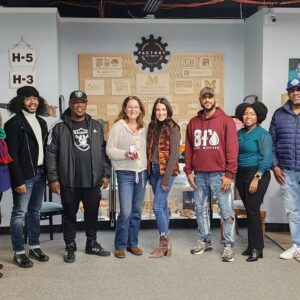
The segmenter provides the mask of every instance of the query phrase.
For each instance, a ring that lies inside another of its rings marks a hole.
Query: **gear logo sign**
[[[163,68],[168,62],[170,54],[171,53],[165,49],[169,45],[166,43],[162,43],[162,37],[155,38],[151,34],[148,39],[142,36],[142,43],[135,43],[138,50],[133,53],[137,58],[136,63],[141,66],[142,70],[149,69],[150,72],[154,72],[156,68],[158,70]]]

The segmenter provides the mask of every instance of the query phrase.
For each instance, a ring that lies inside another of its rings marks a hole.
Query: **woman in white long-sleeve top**
[[[123,102],[121,111],[116,121],[109,132],[106,149],[106,153],[110,158],[117,175],[118,188],[119,194],[120,210],[117,221],[115,238],[114,242],[115,250],[115,257],[124,259],[126,250],[134,255],[142,255],[142,251],[138,246],[138,234],[140,229],[141,213],[144,201],[145,190],[147,182],[147,167],[146,144],[146,137],[147,131],[144,125],[143,119],[145,115],[145,110],[141,100],[136,96],[128,96]]]

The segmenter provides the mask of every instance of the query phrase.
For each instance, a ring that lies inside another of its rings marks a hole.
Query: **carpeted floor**
[[[282,249],[285,250],[289,249],[292,246],[291,241],[291,236],[289,232],[268,232],[267,231],[266,236],[270,239]],[[296,260],[300,262],[300,258],[296,258]]]
[[[300,293],[299,274],[299,263],[294,260],[287,261],[279,259],[279,254],[283,251],[269,239],[265,240],[264,258],[254,263],[247,263],[241,253],[247,245],[247,232],[242,228],[235,249],[235,260],[231,263],[225,263],[220,260],[222,248],[219,242],[220,232],[217,228],[213,230],[213,251],[208,252],[201,255],[192,255],[188,252],[194,245],[198,237],[196,229],[172,230],[170,237],[173,242],[173,254],[171,258],[153,259],[148,258],[149,252],[157,246],[157,232],[153,230],[141,230],[140,235],[140,245],[144,251],[144,255],[139,258],[128,253],[125,259],[120,260],[112,256],[106,258],[91,256],[84,254],[85,236],[81,231],[77,237],[78,250],[75,263],[67,264],[63,262],[64,244],[61,234],[56,234],[53,241],[48,241],[49,235],[44,233],[41,238],[41,245],[50,257],[49,263],[34,262],[34,267],[30,269],[21,269],[12,263],[10,236],[6,235],[0,237],[0,262],[4,264],[3,272],[5,276],[0,279],[0,299],[85,299],[91,300],[96,299],[152,299],[198,299],[297,299]],[[98,233],[98,239],[104,247],[113,250],[114,231],[104,231]]]

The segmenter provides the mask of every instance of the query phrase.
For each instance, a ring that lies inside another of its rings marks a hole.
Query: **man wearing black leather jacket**
[[[66,245],[66,249],[64,258],[65,262],[70,263],[75,262],[75,252],[77,249],[75,240],[76,236],[76,214],[78,210],[80,201],[82,201],[84,208],[85,231],[87,239],[86,244],[85,253],[101,256],[109,256],[110,252],[105,250],[97,242],[97,225],[99,204],[101,196],[101,192],[100,187],[105,188],[108,186],[111,172],[110,162],[105,153],[105,144],[102,125],[97,121],[92,119],[90,115],[86,114],[87,102],[87,95],[82,91],[78,90],[70,93],[69,107],[62,115],[60,120],[56,123],[50,132],[47,145],[46,157],[47,175],[50,188],[52,192],[60,194],[63,207],[64,207],[64,238]]]

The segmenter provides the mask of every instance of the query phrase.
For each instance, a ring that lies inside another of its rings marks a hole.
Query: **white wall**
[[[171,53],[176,53],[183,52],[188,53],[211,52],[224,53],[225,69],[224,77],[225,81],[225,111],[232,115],[236,105],[243,99],[244,91],[243,75],[244,73],[244,50],[243,23],[239,21],[229,21],[223,20],[218,22],[206,21],[199,22],[195,21],[188,22],[177,20],[159,20],[155,21],[143,20],[99,20],[99,21],[63,19],[61,24],[62,74],[62,93],[67,97],[71,91],[79,87],[78,70],[78,54],[85,53],[133,53],[136,49],[135,44],[141,42],[141,37],[145,36],[147,37],[151,34],[162,37],[163,41],[168,43],[168,49]]]
[[[244,57],[245,61],[244,76],[244,95],[257,95],[259,100],[262,101],[262,89],[263,59],[263,20],[263,16],[264,12],[261,11],[248,18],[245,22],[245,29],[244,33],[245,47]]]
[[[1,98],[7,103],[15,94],[15,90],[9,89],[8,74],[9,67],[8,62],[8,49],[18,42],[22,34],[27,43],[37,50],[37,67],[38,89],[48,102],[57,105],[58,95],[62,93],[67,100],[71,91],[79,87],[78,70],[78,53],[131,53],[135,50],[135,44],[141,41],[141,37],[150,35],[161,36],[164,42],[168,42],[168,50],[172,53],[186,52],[187,53],[212,52],[224,54],[225,68],[224,78],[225,82],[225,111],[232,115],[236,106],[243,97],[244,50],[243,21],[187,21],[171,20],[167,21],[145,20],[89,20],[82,19],[78,20],[57,18],[56,9],[8,9],[0,8],[0,33],[2,38],[0,52],[0,62],[3,67],[1,82]],[[4,194],[2,203],[3,219],[2,226],[8,226],[11,207],[12,203],[10,190]],[[7,117],[4,113],[4,122]],[[54,121],[48,119],[49,123]]]
[[[37,80],[37,88],[49,103],[56,103],[59,92],[58,72],[59,68],[58,63],[58,49],[57,20],[57,10],[50,8],[45,9],[41,8],[0,8],[0,34],[1,38],[0,49],[0,63],[1,67],[0,80],[1,91],[0,98],[0,102],[4,101],[8,102],[11,98],[15,96],[15,89],[9,89],[9,68],[8,52],[13,46],[19,42],[22,35],[26,43],[31,45],[32,48],[36,50],[37,56],[36,66]]]
[[[274,111],[281,106],[281,94],[285,92],[286,84],[288,80],[288,70],[289,58],[300,58],[300,42],[299,38],[300,18],[300,9],[274,9],[273,12],[277,18],[277,23],[270,25],[264,25],[263,30],[263,75],[262,80],[263,86],[262,94],[263,102],[268,106],[269,112],[268,117],[265,123],[267,128],[269,127],[270,121]],[[265,204],[268,209],[268,215],[267,222],[282,223],[286,223],[287,221],[282,199],[280,195],[280,191],[279,186],[273,176],[265,198]]]
[[[135,51],[135,43],[140,42],[140,37],[152,34],[162,37],[171,53],[188,52],[224,52],[225,64],[225,111],[229,114],[233,114],[236,106],[241,102],[245,95],[256,94],[269,107],[269,116],[264,125],[268,129],[271,116],[276,108],[280,106],[280,95],[285,89],[288,73],[288,58],[299,57],[300,51],[300,43],[298,38],[298,30],[300,23],[300,10],[294,9],[275,9],[274,13],[277,17],[277,22],[272,25],[264,25],[264,10],[247,19],[245,23],[233,21],[218,21],[142,20],[85,20],[57,19],[56,9],[16,9],[0,8],[0,63],[1,67],[0,80],[0,101],[8,102],[15,94],[14,90],[9,89],[8,76],[9,69],[8,58],[8,50],[19,41],[21,36],[37,51],[37,63],[38,89],[50,104],[57,104],[58,95],[62,93],[67,99],[71,90],[77,89],[79,85],[78,74],[78,53],[126,53]],[[285,212],[283,208],[278,185],[272,181],[265,200],[265,205],[268,211],[267,222],[274,223],[286,222]],[[2,204],[2,210],[4,218],[2,226],[8,226],[11,202],[10,192],[6,192]]]
[[[0,46],[0,103],[8,103],[10,99],[16,95],[16,89],[9,89],[9,57],[8,52],[13,46],[19,42],[22,35],[26,43],[30,44],[31,47],[36,50],[37,56],[36,66],[37,82],[37,88],[42,96],[51,104],[57,105],[59,92],[59,72],[58,57],[57,10],[50,8],[45,9],[41,8],[0,8],[0,35],[1,39]],[[2,213],[2,226],[9,226],[10,213],[12,205],[12,196],[10,190],[4,193],[1,203]],[[4,122],[10,117],[6,111],[1,109],[1,113]],[[45,118],[49,124],[54,122],[54,118]]]

